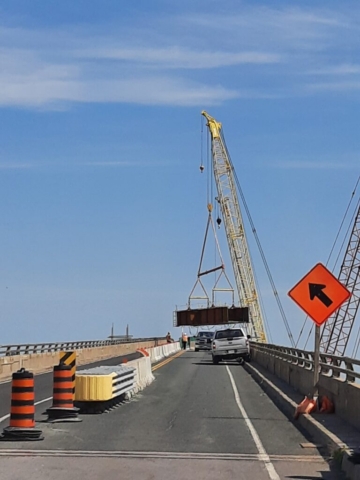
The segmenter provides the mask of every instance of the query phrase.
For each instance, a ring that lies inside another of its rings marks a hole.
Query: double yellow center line
[[[152,371],[154,371],[164,366],[180,356],[184,353],[185,353],[185,350],[181,350],[181,351],[177,353],[171,357],[166,359],[153,367]]]

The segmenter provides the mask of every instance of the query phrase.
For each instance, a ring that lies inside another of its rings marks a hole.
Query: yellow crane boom
[[[212,157],[213,170],[218,194],[218,199],[220,206],[224,223],[235,279],[241,305],[249,308],[249,318],[255,339],[260,342],[267,343],[267,337],[259,300],[248,246],[241,212],[236,189],[233,166],[226,147],[225,140],[222,133],[222,125],[207,113],[203,110],[202,115],[206,118],[208,127],[211,135]]]

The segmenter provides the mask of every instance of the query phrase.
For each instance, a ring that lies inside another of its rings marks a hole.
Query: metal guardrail
[[[335,378],[350,383],[360,382],[360,360],[351,358],[320,353],[320,374],[331,378]],[[251,350],[260,352],[305,369],[312,371],[314,370],[314,352],[288,347],[279,346],[271,344],[262,344],[254,342],[250,342],[250,346]]]
[[[7,356],[47,353],[61,351],[69,351],[88,348],[112,346],[122,344],[130,344],[144,342],[154,341],[156,347],[159,343],[159,341],[165,341],[165,337],[153,337],[149,338],[132,338],[128,340],[127,339],[105,340],[95,340],[87,341],[47,343],[10,345],[0,345],[0,357]]]

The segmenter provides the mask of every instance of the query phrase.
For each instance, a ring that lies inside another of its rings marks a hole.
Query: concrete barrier
[[[345,421],[357,428],[360,429],[360,417],[358,413],[360,402],[360,385],[355,383],[321,373],[319,377],[319,396],[325,395],[334,403],[336,414]],[[300,393],[306,395],[312,392],[313,386],[314,372],[311,364],[295,365],[281,356],[271,355],[257,348],[252,348],[252,360],[268,370],[268,371],[287,383]]]
[[[175,343],[166,344],[158,347],[146,348],[145,348],[149,355],[150,360],[151,364],[156,363],[165,358],[177,352],[181,349],[180,344],[179,342],[173,342]]]
[[[148,386],[154,381],[154,377],[152,373],[151,361],[150,357],[143,356],[142,358],[131,361],[126,364],[127,366],[135,368],[135,385],[134,389],[126,393],[126,398],[129,399],[134,395]]]
[[[136,369],[135,378],[136,387],[131,391],[126,394],[127,399],[132,397],[132,396],[145,388],[153,382],[155,378],[152,372],[152,364],[158,362],[162,359],[167,357],[181,350],[179,341],[171,344],[167,344],[159,347],[155,347],[145,348],[146,352],[148,356],[143,356],[142,358],[131,361],[126,364]],[[143,355],[146,354],[142,351]]]
[[[43,353],[37,353],[0,357],[0,381],[11,379],[13,373],[22,368],[37,374],[52,370],[54,366],[59,364],[59,356],[60,352],[47,352]],[[76,362],[76,366],[84,365],[103,360],[136,352],[137,349],[142,348],[149,349],[155,347],[155,341],[145,341],[147,342],[127,343],[108,346],[79,349],[75,350],[77,355]]]

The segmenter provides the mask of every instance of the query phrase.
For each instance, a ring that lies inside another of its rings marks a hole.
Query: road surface
[[[319,479],[334,480],[343,478],[341,472],[324,457],[321,446],[316,447],[309,438],[282,414],[243,367],[235,363],[212,365],[210,354],[190,351],[179,356],[155,371],[155,381],[131,401],[106,414],[82,416],[82,423],[41,424],[42,414],[51,404],[50,400],[38,405],[36,419],[46,439],[39,442],[0,442],[0,479],[13,480],[59,480],[65,478],[108,479],[137,480],[159,480],[196,478],[196,480],[252,480]],[[8,425],[6,420],[0,423],[0,429]],[[43,387],[44,400],[49,392]]]

